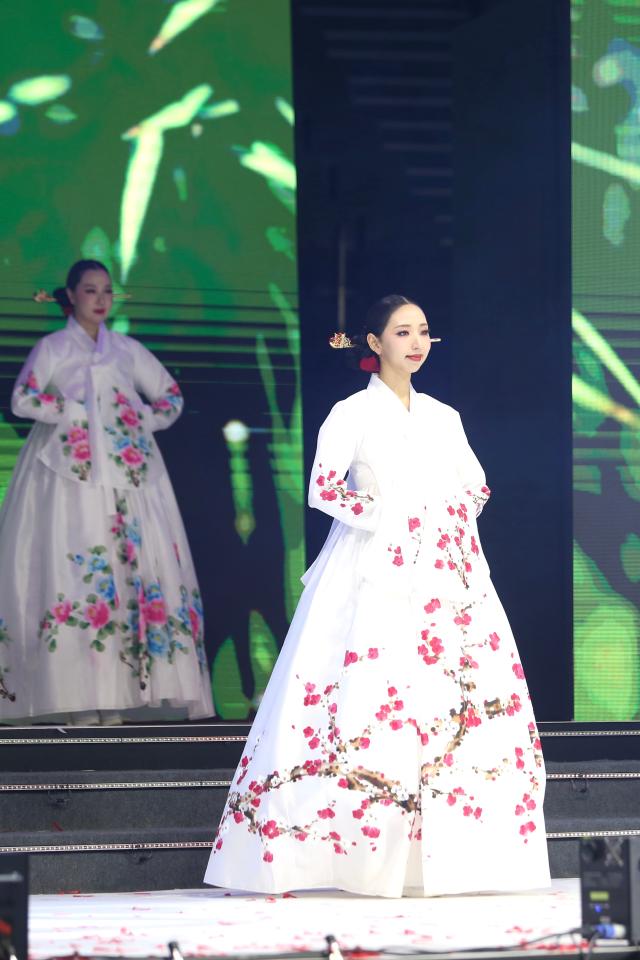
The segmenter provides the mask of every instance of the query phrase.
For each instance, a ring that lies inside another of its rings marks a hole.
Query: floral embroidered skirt
[[[148,718],[170,716],[205,717],[213,713],[203,638],[204,625],[198,585],[182,521],[168,476],[137,490],[108,491],[60,476],[37,459],[41,436],[32,433],[22,452],[0,514],[0,722],[30,721],[88,711],[125,711],[148,707]]]
[[[218,886],[273,893],[296,889],[338,888],[355,893],[396,897],[411,887],[425,895],[535,889],[550,884],[543,810],[545,776],[540,744],[522,668],[507,618],[489,580],[483,593],[463,604],[427,596],[400,600],[366,584],[352,591],[344,565],[331,560],[305,590],[237,769],[214,843],[205,881]]]

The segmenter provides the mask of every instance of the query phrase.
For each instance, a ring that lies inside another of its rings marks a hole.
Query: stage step
[[[206,727],[118,730],[11,731],[0,735],[0,845],[1,850],[30,850],[33,892],[192,888],[200,886],[215,831],[247,730],[229,725],[210,725]],[[613,742],[608,731],[582,738],[572,756],[571,739],[563,735],[546,750],[548,779],[545,812],[553,877],[577,876],[580,836],[601,833],[640,835],[640,761],[635,760],[637,737],[624,732],[621,739]]]

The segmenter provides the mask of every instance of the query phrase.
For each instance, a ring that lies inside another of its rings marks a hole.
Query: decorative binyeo
[[[329,345],[334,349],[348,349],[353,347],[353,344],[349,337],[343,332],[336,332],[329,340]]]

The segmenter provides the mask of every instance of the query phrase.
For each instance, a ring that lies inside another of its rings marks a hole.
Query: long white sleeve
[[[132,340],[134,360],[134,382],[137,390],[145,396],[149,403],[147,407],[147,420],[153,431],[167,429],[181,414],[184,401],[179,387],[174,379],[158,359],[138,341]]]
[[[55,367],[55,361],[48,338],[43,338],[33,347],[18,377],[12,393],[11,408],[15,416],[37,420],[51,424],[59,422],[62,418],[65,406],[65,399],[59,392],[49,388]]]
[[[310,507],[319,509],[341,522],[360,529],[371,531],[377,527],[382,506],[380,497],[376,490],[354,489],[345,477],[352,466],[357,453],[361,430],[351,408],[343,401],[335,405],[320,429],[314,463],[310,479],[308,503]]]
[[[471,497],[476,507],[476,515],[480,514],[491,493],[486,483],[486,477],[483,469],[468,442],[459,414],[456,413],[456,465],[462,491]]]

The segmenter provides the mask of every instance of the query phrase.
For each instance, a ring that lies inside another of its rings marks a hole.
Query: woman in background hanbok
[[[273,893],[302,888],[337,888],[354,893],[396,897],[408,891],[421,896],[548,887],[549,873],[543,812],[545,776],[540,744],[522,667],[509,624],[492,584],[475,520],[489,496],[484,474],[467,441],[457,411],[411,387],[411,376],[422,367],[432,343],[424,312],[404,297],[390,296],[374,306],[359,345],[362,369],[374,370],[367,388],[336,404],[321,429],[310,483],[309,504],[335,518],[325,546],[304,578],[305,589],[252,728],[221,819],[205,879],[213,885]],[[342,334],[333,344],[352,346]]]
[[[32,350],[12,391],[13,414],[35,420],[18,460],[0,515],[0,722],[115,723],[121,720],[211,716],[213,709],[203,638],[203,617],[198,585],[183,524],[163,459],[152,434],[173,424],[184,405],[179,387],[161,363],[137,340],[109,330],[106,323],[113,297],[109,272],[99,261],[83,260],[72,266],[65,285],[71,312],[65,327],[41,339]]]

